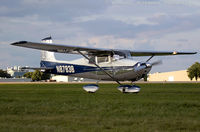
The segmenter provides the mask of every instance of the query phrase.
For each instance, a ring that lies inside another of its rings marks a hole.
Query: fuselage
[[[70,61],[57,61],[59,60],[51,61],[41,61],[41,67],[50,67],[53,69],[45,71],[48,73],[60,75],[65,75],[79,77],[93,79],[98,80],[102,80],[113,81],[113,79],[107,75],[100,69],[93,64],[89,63],[89,61],[83,58],[78,60]],[[116,80],[121,81],[136,81],[144,77],[151,69],[151,65],[149,65],[145,63],[138,62],[134,60],[131,58],[122,58],[124,59],[120,59],[113,61],[102,62],[98,64],[98,65],[115,78]]]

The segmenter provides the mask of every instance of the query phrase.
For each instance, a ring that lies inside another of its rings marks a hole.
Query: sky
[[[127,49],[135,51],[178,51],[199,52],[200,46],[200,0],[53,0],[0,0],[0,69],[17,65],[18,66],[33,66],[38,67],[40,60],[40,51],[36,50],[12,46],[10,44],[14,42],[23,40],[36,42],[40,42],[42,38],[47,37],[51,35],[54,43],[59,44],[79,46],[84,46],[98,48],[121,49]],[[159,60],[162,60],[163,64],[158,66],[153,67],[152,72],[162,72],[187,69],[191,65],[199,60],[199,53],[191,56],[176,56],[154,57],[151,62]],[[67,60],[78,58],[81,57],[76,55],[56,54],[56,58]],[[149,58],[143,57],[133,57],[137,60],[144,61]]]

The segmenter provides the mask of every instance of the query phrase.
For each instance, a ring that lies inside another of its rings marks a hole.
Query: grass
[[[82,88],[83,84],[0,84],[0,131],[5,132],[13,131],[18,132],[52,132],[70,131],[101,132],[115,132],[146,131],[150,132],[161,131],[200,131],[200,84],[196,83],[186,84],[172,84],[137,84],[142,87],[142,88],[139,94],[123,94],[115,88],[119,85],[113,84],[100,84],[100,90],[93,94],[86,93]]]

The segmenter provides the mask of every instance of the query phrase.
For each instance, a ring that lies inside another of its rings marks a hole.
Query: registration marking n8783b
[[[56,69],[58,73],[74,73],[75,72],[74,67],[73,65],[58,65],[60,66],[56,66]]]

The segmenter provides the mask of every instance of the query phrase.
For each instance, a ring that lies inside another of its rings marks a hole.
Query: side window
[[[108,57],[97,57],[97,61],[98,63],[107,62],[109,61]]]
[[[89,60],[90,58],[89,63],[92,64],[94,62],[98,64],[98,63],[109,62],[110,62],[110,61],[109,57],[111,56],[98,57],[100,56],[89,56]]]

